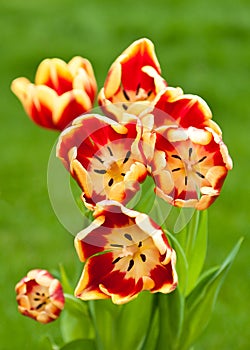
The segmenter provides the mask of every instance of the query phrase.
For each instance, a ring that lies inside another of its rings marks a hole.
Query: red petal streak
[[[154,292],[158,291],[163,285],[168,284],[170,285],[173,284],[173,273],[171,261],[170,263],[165,266],[159,265],[158,265],[151,271],[150,276],[154,282],[155,284],[151,291]]]

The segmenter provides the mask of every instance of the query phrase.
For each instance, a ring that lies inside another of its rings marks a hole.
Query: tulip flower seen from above
[[[120,202],[128,202],[139,188],[139,184],[143,181],[147,175],[147,171],[143,155],[139,149],[140,145],[141,129],[137,124],[136,119],[124,125],[118,123],[106,117],[99,115],[87,114],[78,118],[73,122],[72,126],[64,130],[60,136],[57,148],[57,155],[63,162],[72,175],[77,181],[83,192],[83,199],[86,205],[89,209],[93,209],[94,205],[101,200],[109,199],[116,200]]]
[[[64,307],[64,296],[62,288],[61,283],[45,270],[35,269],[28,272],[27,276],[17,283],[16,288],[17,299],[18,305],[18,309],[20,313],[33,319],[41,323],[48,323],[57,319],[61,312]]]
[[[174,250],[170,246],[164,233],[146,214],[127,209],[123,205],[113,201],[103,201],[98,204],[98,208],[95,213],[95,219],[91,225],[79,233],[75,239],[75,244],[80,260],[86,262],[81,278],[75,291],[75,295],[83,300],[112,298],[113,302],[119,304],[125,303],[133,299],[143,290],[149,290],[153,293],[158,292],[169,293],[175,289],[177,284],[177,277],[175,269],[175,262],[176,258]]]
[[[70,60],[68,64],[62,60],[57,58],[47,59],[43,60],[38,67],[36,74],[34,83],[23,77],[15,79],[11,85],[11,89],[21,102],[28,116],[37,124],[45,128],[58,130],[62,130],[75,118],[92,108],[95,98],[97,88],[94,73],[90,63],[87,59],[77,56]]]

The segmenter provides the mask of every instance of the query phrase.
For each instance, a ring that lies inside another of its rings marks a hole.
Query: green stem
[[[154,295],[152,295],[153,299],[153,301],[151,305],[150,316],[150,320],[152,321],[148,323],[147,331],[146,331],[144,340],[143,341],[139,349],[140,350],[150,350],[153,348],[148,348],[148,344],[149,338],[152,333],[152,323],[154,326],[154,321],[156,316],[158,300],[157,302],[157,294]]]
[[[94,301],[93,302],[92,300],[87,303],[88,305],[88,306],[90,317],[91,318],[95,333],[95,339],[97,350],[104,350],[100,335],[98,329],[96,318],[95,308]]]

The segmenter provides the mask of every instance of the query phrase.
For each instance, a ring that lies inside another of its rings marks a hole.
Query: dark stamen
[[[185,186],[187,186],[188,178],[189,177],[185,176]]]
[[[99,174],[105,174],[106,172],[106,170],[102,169],[104,170],[94,169],[94,173],[95,172]]]
[[[171,155],[171,157],[181,160],[181,157],[178,155]]]
[[[148,90],[147,96],[150,97],[150,95],[151,95],[153,91],[151,89],[149,92]]]
[[[189,160],[191,157],[193,149],[191,148],[189,148]]]
[[[125,238],[131,241],[133,240],[131,235],[127,233],[125,233],[124,236]]]
[[[202,157],[198,162],[199,163],[203,161],[208,157],[206,156]]]
[[[110,244],[110,246],[119,248],[123,248],[123,245],[119,244]]]
[[[99,162],[103,164],[104,162],[101,158],[96,155],[94,155],[94,159],[95,157]]]
[[[140,83],[139,83],[136,90],[136,95],[138,95],[140,88]]]
[[[176,168],[171,171],[174,172],[181,170],[181,168]]]
[[[130,98],[127,93],[126,90],[123,89],[123,94],[125,98],[125,99],[129,101],[130,99]]]
[[[111,187],[114,181],[114,180],[115,179],[111,178],[108,183],[108,187],[109,185]]]
[[[46,305],[46,302],[42,302],[44,303],[40,303],[36,308],[36,310],[40,309],[43,305]]]
[[[138,245],[138,247],[141,247],[142,246],[142,242],[140,241]]]
[[[40,296],[40,294],[41,293],[37,292],[35,294]]]
[[[134,265],[134,261],[132,258],[129,262],[129,267],[128,265],[127,271],[130,271]]]
[[[125,173],[121,173],[122,177],[123,176],[127,175]]]
[[[116,259],[112,261],[112,264],[114,264],[118,262],[118,261],[122,259],[122,257],[117,257]]]
[[[196,173],[199,177],[204,178],[205,178],[205,176],[199,172],[197,170]]]
[[[140,254],[141,260],[144,262],[146,262],[146,258],[145,254]]]
[[[41,299],[39,298],[34,298],[34,301],[39,301]]]
[[[110,156],[113,156],[113,153],[110,147],[108,146],[107,148],[110,154]]]
[[[126,110],[128,109],[128,106],[126,104],[122,104],[123,109]]]
[[[126,154],[125,159],[124,157],[123,163],[126,163],[129,159],[129,158],[131,155],[131,151],[128,151]]]

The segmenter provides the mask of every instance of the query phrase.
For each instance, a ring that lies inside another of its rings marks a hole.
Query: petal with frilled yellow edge
[[[151,174],[155,182],[156,188],[156,194],[173,205],[180,207],[194,207],[200,210],[205,209],[213,203],[216,198],[220,195],[221,189],[228,172],[232,167],[232,162],[227,149],[220,136],[212,129],[207,127],[200,129],[193,127],[186,129],[175,126],[156,128],[157,134],[155,157],[155,161],[151,163]],[[166,166],[157,166],[157,154],[162,155],[163,151],[165,155]],[[168,181],[165,176],[169,177]]]
[[[35,269],[28,272],[27,276],[22,279],[17,284],[15,289],[16,291],[16,298],[18,305],[18,309],[20,313],[33,319],[41,323],[48,323],[58,318],[61,312],[64,307],[64,296],[62,288],[61,283],[45,270]]]
[[[79,257],[83,262],[87,258],[81,278],[75,291],[75,295],[84,300],[106,298],[111,298],[114,303],[119,304],[125,303],[133,299],[143,290],[148,290],[154,293],[159,291],[164,293],[168,293],[175,289],[177,282],[177,275],[175,269],[176,258],[175,253],[170,246],[165,235],[159,226],[155,223],[145,214],[128,209],[121,204],[114,201],[104,201],[97,204],[97,209],[94,214],[95,218],[94,222],[85,230],[81,231],[75,238],[75,244]]]

